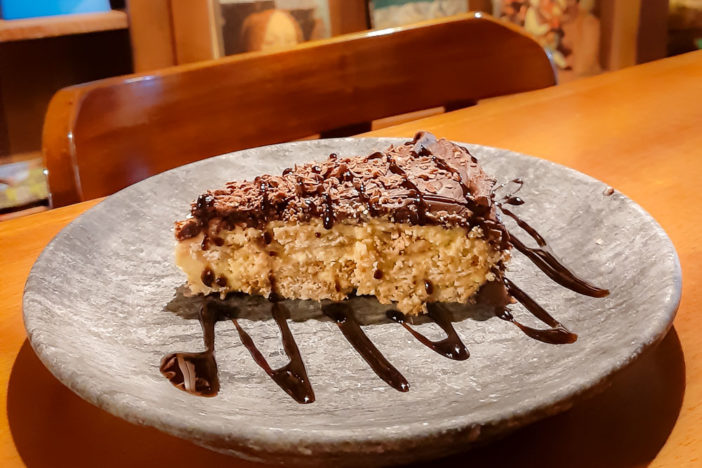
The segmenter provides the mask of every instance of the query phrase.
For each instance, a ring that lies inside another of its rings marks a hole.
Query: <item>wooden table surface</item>
[[[666,230],[679,252],[683,273],[683,298],[673,328],[663,342],[614,378],[611,388],[567,412],[532,425],[486,447],[443,461],[444,466],[473,463],[477,466],[513,465],[540,466],[702,466],[702,323],[694,317],[702,306],[702,215],[696,202],[702,177],[702,51],[534,92],[490,100],[477,106],[376,131],[370,135],[410,137],[420,128],[450,139],[506,148],[562,163],[604,181],[642,205]],[[74,218],[97,203],[92,201],[0,223],[0,397],[5,402],[0,413],[0,466],[153,466],[252,465],[210,452],[149,428],[134,426],[93,407],[64,387],[41,365],[26,339],[21,316],[22,288],[32,264],[49,240]]]

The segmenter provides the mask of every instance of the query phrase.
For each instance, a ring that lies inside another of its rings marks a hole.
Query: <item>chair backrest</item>
[[[156,173],[193,161],[236,150],[296,139],[324,131],[406,112],[546,87],[555,84],[555,75],[547,54],[535,41],[515,28],[476,13],[406,27],[353,34],[307,44],[279,52],[259,52],[160,70],[156,72],[107,79],[61,89],[51,101],[44,125],[43,149],[53,207],[107,195]]]

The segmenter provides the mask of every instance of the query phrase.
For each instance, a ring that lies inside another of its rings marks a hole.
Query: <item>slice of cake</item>
[[[410,315],[425,312],[427,302],[468,302],[485,283],[497,280],[494,271],[503,269],[509,254],[509,238],[497,216],[492,191],[495,182],[484,173],[467,149],[427,133],[419,133],[411,142],[363,157],[342,157],[332,153],[326,161],[309,163],[284,170],[281,176],[263,175],[251,181],[229,182],[225,188],[203,194],[192,204],[191,217],[176,223],[176,263],[187,274],[190,291],[196,294],[239,292],[265,296],[274,295],[285,298],[341,301],[354,291],[359,295],[373,295],[383,304],[395,303],[399,310]]]

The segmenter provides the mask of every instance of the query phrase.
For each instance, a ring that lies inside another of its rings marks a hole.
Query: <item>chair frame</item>
[[[275,52],[256,52],[144,73],[106,79],[61,89],[51,100],[44,124],[43,149],[53,207],[61,206],[109,194],[149,176],[189,162],[237,150],[298,139],[321,132],[407,112],[547,87],[556,84],[556,74],[547,54],[539,44],[515,26],[475,13],[403,27],[344,35]]]

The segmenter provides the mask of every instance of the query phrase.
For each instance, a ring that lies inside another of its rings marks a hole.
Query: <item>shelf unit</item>
[[[45,111],[51,97],[59,88],[83,82],[132,72],[128,14],[123,10],[112,10],[107,12],[65,15],[0,21],[0,163],[21,159],[24,155],[39,152],[41,147],[41,130]]]
[[[11,20],[0,20],[0,42],[4,42],[46,38],[103,31],[127,29],[128,25],[127,13],[120,10],[113,10],[108,12],[54,16],[35,18]]]

